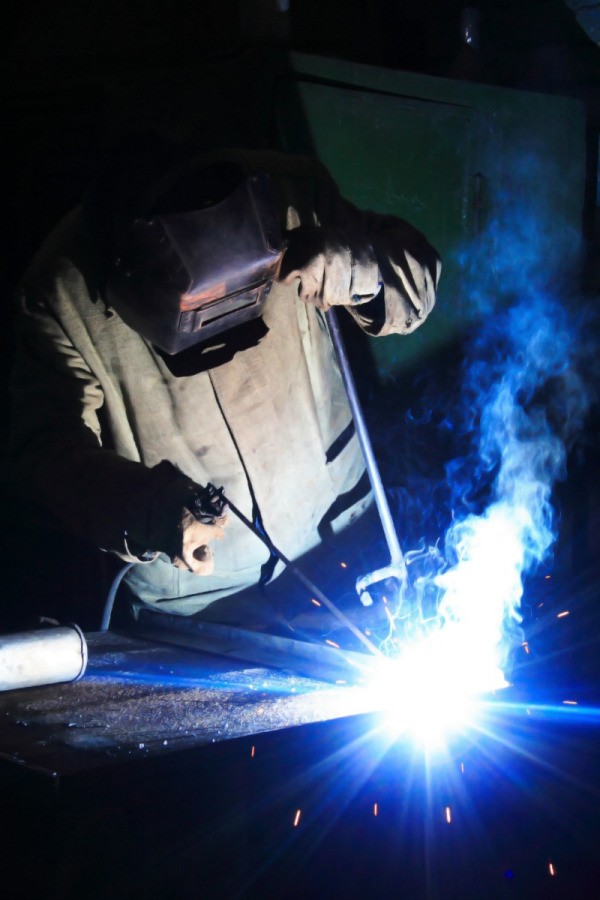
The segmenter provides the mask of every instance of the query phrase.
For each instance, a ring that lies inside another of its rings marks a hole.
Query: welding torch
[[[286,567],[315,597],[324,606],[346,627],[350,630],[361,643],[374,655],[381,656],[381,652],[345,613],[319,589],[305,573],[279,550],[265,532],[259,528],[236,506],[225,496],[223,487],[217,488],[209,482],[204,489],[198,491],[189,507],[196,519],[208,524],[225,514],[228,510],[235,514],[246,527],[261,540],[273,555],[283,563]]]

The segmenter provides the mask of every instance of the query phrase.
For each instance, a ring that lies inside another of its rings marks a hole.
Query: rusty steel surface
[[[367,711],[364,696],[359,688],[333,686],[294,674],[223,659],[205,653],[164,646],[139,639],[109,633],[87,635],[90,657],[87,674],[78,682],[0,693],[0,758],[49,773],[86,768],[115,759],[153,755]]]

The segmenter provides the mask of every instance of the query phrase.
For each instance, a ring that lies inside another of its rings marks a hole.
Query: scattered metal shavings
[[[91,673],[78,682],[14,692],[9,707],[4,710],[13,722],[37,731],[49,743],[60,744],[83,750],[120,751],[143,754],[168,751],[185,746],[215,742],[365,711],[364,696],[359,688],[337,687],[287,672],[262,668],[233,668],[231,660],[214,662],[199,653],[185,653],[134,641],[131,653],[122,641],[119,651],[94,651],[92,642]]]

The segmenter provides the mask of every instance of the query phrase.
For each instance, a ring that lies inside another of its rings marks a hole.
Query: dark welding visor
[[[195,344],[260,315],[282,257],[282,240],[274,189],[268,174],[256,174],[243,181],[224,200],[199,210],[179,213],[155,214],[135,220],[125,232],[107,280],[106,300],[129,326],[167,354],[175,354]]]

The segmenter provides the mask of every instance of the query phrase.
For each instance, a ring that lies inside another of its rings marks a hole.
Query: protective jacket
[[[285,555],[295,559],[316,545],[325,529],[340,530],[367,507],[370,495],[359,487],[365,469],[357,439],[350,428],[351,416],[322,309],[298,297],[298,282],[274,284],[265,308],[263,334],[259,342],[235,352],[230,359],[181,371],[125,323],[103,300],[94,253],[94,243],[79,208],[68,216],[42,247],[20,286],[17,328],[17,356],[12,380],[13,410],[11,449],[12,478],[22,492],[51,509],[73,532],[126,559],[134,559],[141,549],[161,550],[149,544],[158,518],[181,503],[181,490],[190,483],[223,485],[228,496],[250,519],[259,515],[265,531]],[[267,154],[235,154],[248,171],[269,171],[277,185],[282,224],[291,232],[305,226],[331,229],[339,246],[368,248],[352,258],[354,267],[377,264],[383,288],[376,301],[357,304],[347,297],[348,308],[360,326],[372,334],[407,333],[419,325],[433,306],[439,270],[438,256],[422,235],[399,218],[360,212],[341,198],[329,174],[314,160]],[[140,601],[183,615],[197,612],[215,600],[258,582],[269,550],[232,515],[223,540],[214,545],[215,573],[202,578],[175,567],[162,552],[150,563],[132,568],[128,584]]]

